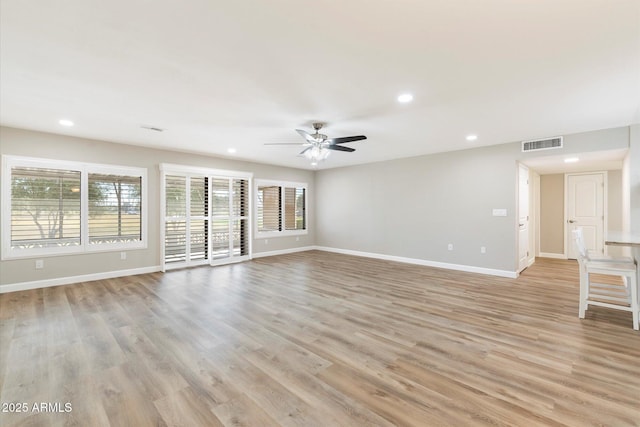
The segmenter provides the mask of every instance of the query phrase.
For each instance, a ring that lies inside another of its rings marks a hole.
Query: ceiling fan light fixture
[[[365,140],[368,138],[364,135],[356,135],[343,137],[331,138],[324,134],[318,132],[325,124],[317,122],[313,123],[314,133],[310,133],[302,129],[294,129],[300,136],[304,138],[305,142],[299,144],[286,142],[280,143],[265,143],[265,145],[301,145],[305,148],[298,155],[312,161],[311,165],[315,166],[320,162],[326,160],[332,151],[351,152],[357,151],[355,149],[342,144]]]
[[[304,153],[305,157],[315,163],[325,160],[330,154],[330,150],[318,144],[312,147]]]

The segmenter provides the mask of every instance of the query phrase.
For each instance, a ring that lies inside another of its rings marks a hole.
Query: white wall
[[[516,175],[517,171],[514,145],[500,145],[486,148],[438,154],[345,168],[320,171],[316,176],[317,199],[323,201],[316,209],[317,226],[322,232],[317,235],[318,245],[328,247],[501,270],[514,271],[516,245],[514,230],[515,225]],[[492,217],[492,208],[505,208],[508,212],[507,217]],[[480,254],[481,245],[487,248],[487,254]],[[454,245],[454,251],[446,250],[449,243]]]
[[[389,161],[365,165],[318,171],[316,178],[317,200],[316,219],[318,228],[317,241],[319,246],[354,251],[510,272],[516,271],[516,192],[517,162],[531,157],[628,148],[629,129],[625,127],[570,135],[565,135],[563,149],[521,154],[520,142]],[[492,208],[507,208],[507,217],[492,217]],[[481,245],[487,248],[486,254],[479,253]],[[446,250],[449,243],[454,245],[454,251]]]
[[[276,251],[315,245],[315,230],[313,206],[315,202],[314,173],[306,170],[287,168],[213,157],[140,147],[4,127],[0,127],[0,154],[14,155],[127,166],[144,167],[148,169],[148,202],[149,206],[148,229],[148,249],[127,251],[127,260],[120,260],[120,252],[111,252],[49,257],[44,259],[45,269],[35,270],[33,259],[0,261],[0,286],[26,282],[44,281],[62,278],[111,272],[155,268],[160,264],[160,248],[159,233],[161,208],[159,204],[160,175],[158,167],[159,163],[170,163],[211,168],[252,172],[255,179],[269,179],[309,183],[309,233],[298,237],[270,237],[268,245],[264,245],[264,239],[253,240],[253,253]]]

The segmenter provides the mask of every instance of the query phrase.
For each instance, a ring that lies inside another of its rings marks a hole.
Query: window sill
[[[32,249],[24,253],[20,253],[20,251],[3,252],[1,259],[2,261],[21,260],[28,259],[70,256],[75,256],[95,253],[118,252],[137,250],[147,249],[146,241],[134,244],[103,244],[85,248],[78,247],[76,248],[48,248]]]
[[[287,230],[283,231],[259,232],[255,232],[254,239],[270,238],[282,237],[295,236],[307,235],[309,230]]]

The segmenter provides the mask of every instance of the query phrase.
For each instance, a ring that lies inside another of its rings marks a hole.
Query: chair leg
[[[587,306],[588,286],[588,273],[581,268],[580,275],[580,284],[579,307],[579,318],[584,319]]]
[[[629,276],[629,285],[631,293],[631,306],[633,322],[633,330],[640,330],[640,323],[639,319],[640,315],[638,282],[636,281],[638,280],[635,275]]]

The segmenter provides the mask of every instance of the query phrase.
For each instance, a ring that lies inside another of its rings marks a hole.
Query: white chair
[[[595,255],[592,251],[588,251],[584,242],[584,238],[582,228],[576,228],[573,232],[574,239],[579,239],[579,244],[585,248],[587,254],[590,261],[605,262],[615,262],[632,263],[634,262],[633,258],[629,257],[614,257],[606,255],[596,254]]]
[[[634,262],[614,259],[593,261],[590,257],[582,239],[581,230],[573,230],[573,236],[578,254],[578,260],[580,268],[580,285],[579,318],[584,318],[589,305],[599,306],[632,312],[633,329],[639,330],[640,304],[638,297],[638,282],[636,266]],[[591,278],[591,274],[598,274],[622,277],[624,281],[622,285],[594,283]]]

